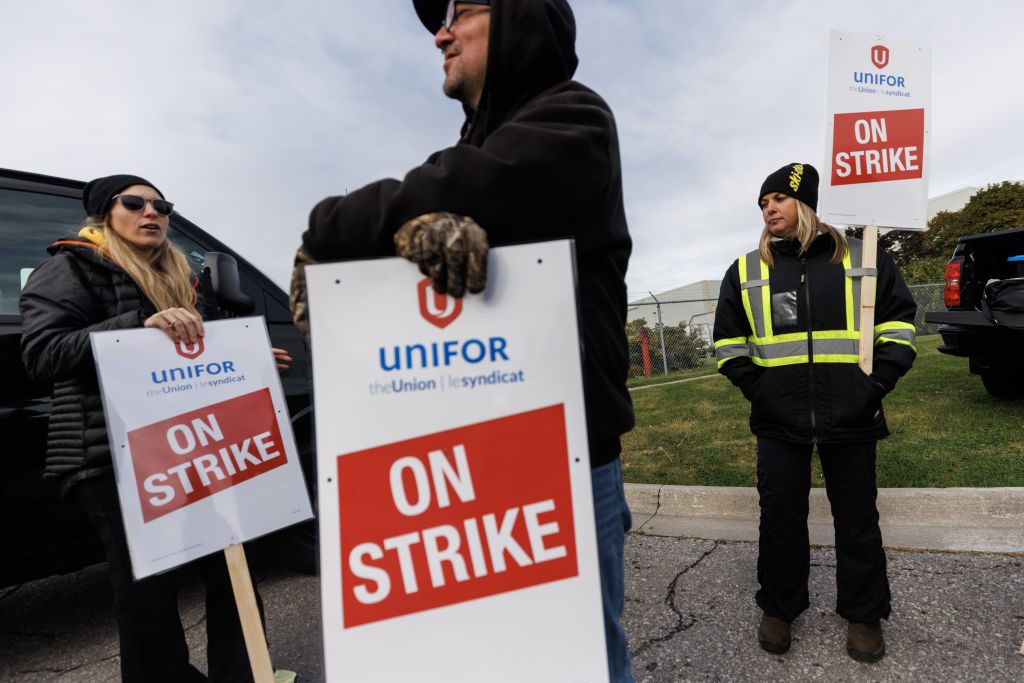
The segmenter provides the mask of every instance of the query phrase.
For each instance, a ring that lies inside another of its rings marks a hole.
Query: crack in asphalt
[[[668,640],[678,634],[691,628],[697,621],[697,617],[691,613],[685,617],[675,606],[674,602],[678,586],[683,576],[700,564],[722,544],[718,541],[710,541],[714,544],[698,558],[680,571],[670,583],[667,594],[663,602],[677,616],[675,626],[670,629],[667,634],[661,636],[648,639],[642,643],[631,653],[631,657],[635,657],[646,651],[649,647]],[[689,619],[689,623],[684,623],[687,616]]]
[[[657,491],[655,511],[650,515],[641,523],[637,527],[637,531],[630,533],[638,533],[642,534],[642,527],[656,517],[660,510],[661,504],[662,487],[658,487]]]

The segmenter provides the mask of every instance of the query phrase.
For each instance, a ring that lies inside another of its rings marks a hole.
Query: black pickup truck
[[[938,324],[943,343],[937,350],[951,355],[969,358],[970,371],[981,376],[985,388],[991,395],[1001,398],[1024,398],[1024,311],[1000,313],[991,300],[997,282],[1024,278],[1024,228],[1006,230],[960,237],[956,248],[945,270],[944,302],[948,310],[926,313],[925,322]]]
[[[0,437],[0,587],[77,569],[104,560],[103,550],[86,517],[76,506],[60,498],[56,484],[42,477],[46,446],[46,428],[51,405],[51,387],[31,381],[24,371],[20,356],[21,323],[17,300],[28,274],[47,257],[46,247],[55,241],[74,235],[85,217],[81,201],[83,182],[0,168]],[[185,253],[194,273],[209,267],[224,315],[261,315],[265,320],[273,346],[288,350],[295,361],[281,377],[296,440],[309,483],[313,481],[314,446],[311,384],[306,346],[291,321],[287,293],[227,246],[176,212],[170,218],[169,239]],[[318,552],[315,522],[306,522],[279,532],[269,539],[278,555],[296,570],[315,572]]]

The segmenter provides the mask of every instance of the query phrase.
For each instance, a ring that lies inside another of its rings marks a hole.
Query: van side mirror
[[[245,315],[251,313],[255,310],[255,304],[253,298],[244,292],[241,287],[236,259],[229,254],[211,251],[204,254],[204,268],[209,271],[213,288],[217,296],[218,304],[227,310],[239,315]]]

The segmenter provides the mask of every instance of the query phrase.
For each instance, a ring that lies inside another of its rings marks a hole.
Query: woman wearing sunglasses
[[[116,175],[92,180],[84,188],[83,201],[88,217],[76,239],[58,241],[48,249],[52,256],[31,274],[21,294],[20,307],[23,320],[22,355],[27,372],[35,379],[54,383],[53,408],[49,424],[45,476],[60,479],[62,495],[76,501],[86,512],[104,545],[114,590],[114,607],[119,626],[121,671],[123,681],[200,681],[208,679],[189,663],[189,654],[178,612],[175,571],[134,581],[118,499],[99,388],[89,340],[89,332],[141,327],[161,329],[171,340],[193,343],[204,334],[203,320],[217,317],[217,303],[208,279],[192,275],[184,254],[167,240],[167,231],[172,205],[152,183],[133,175]],[[210,681],[252,681],[252,676],[224,557],[218,552],[196,562],[207,583],[206,616]]]

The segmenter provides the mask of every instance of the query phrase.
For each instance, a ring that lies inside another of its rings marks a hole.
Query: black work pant
[[[759,553],[757,571],[760,588],[756,595],[756,603],[769,616],[792,621],[809,606],[808,584],[810,555],[807,523],[810,487],[810,460],[813,446],[758,436],[757,486],[760,497]],[[870,442],[817,444],[834,522],[836,549],[837,612],[848,621],[865,622],[888,617],[890,612],[890,594],[876,502],[875,441]]]
[[[81,481],[72,490],[72,495],[91,520],[105,548],[114,594],[114,609],[119,628],[121,673],[123,682],[170,682],[207,681],[207,677],[189,663],[189,654],[178,610],[177,581],[176,570],[136,580],[133,576],[114,476],[102,476]],[[195,561],[206,584],[206,615],[209,681],[249,682],[253,680],[247,652],[224,556],[219,552]],[[257,592],[256,599],[262,621],[264,608]]]

